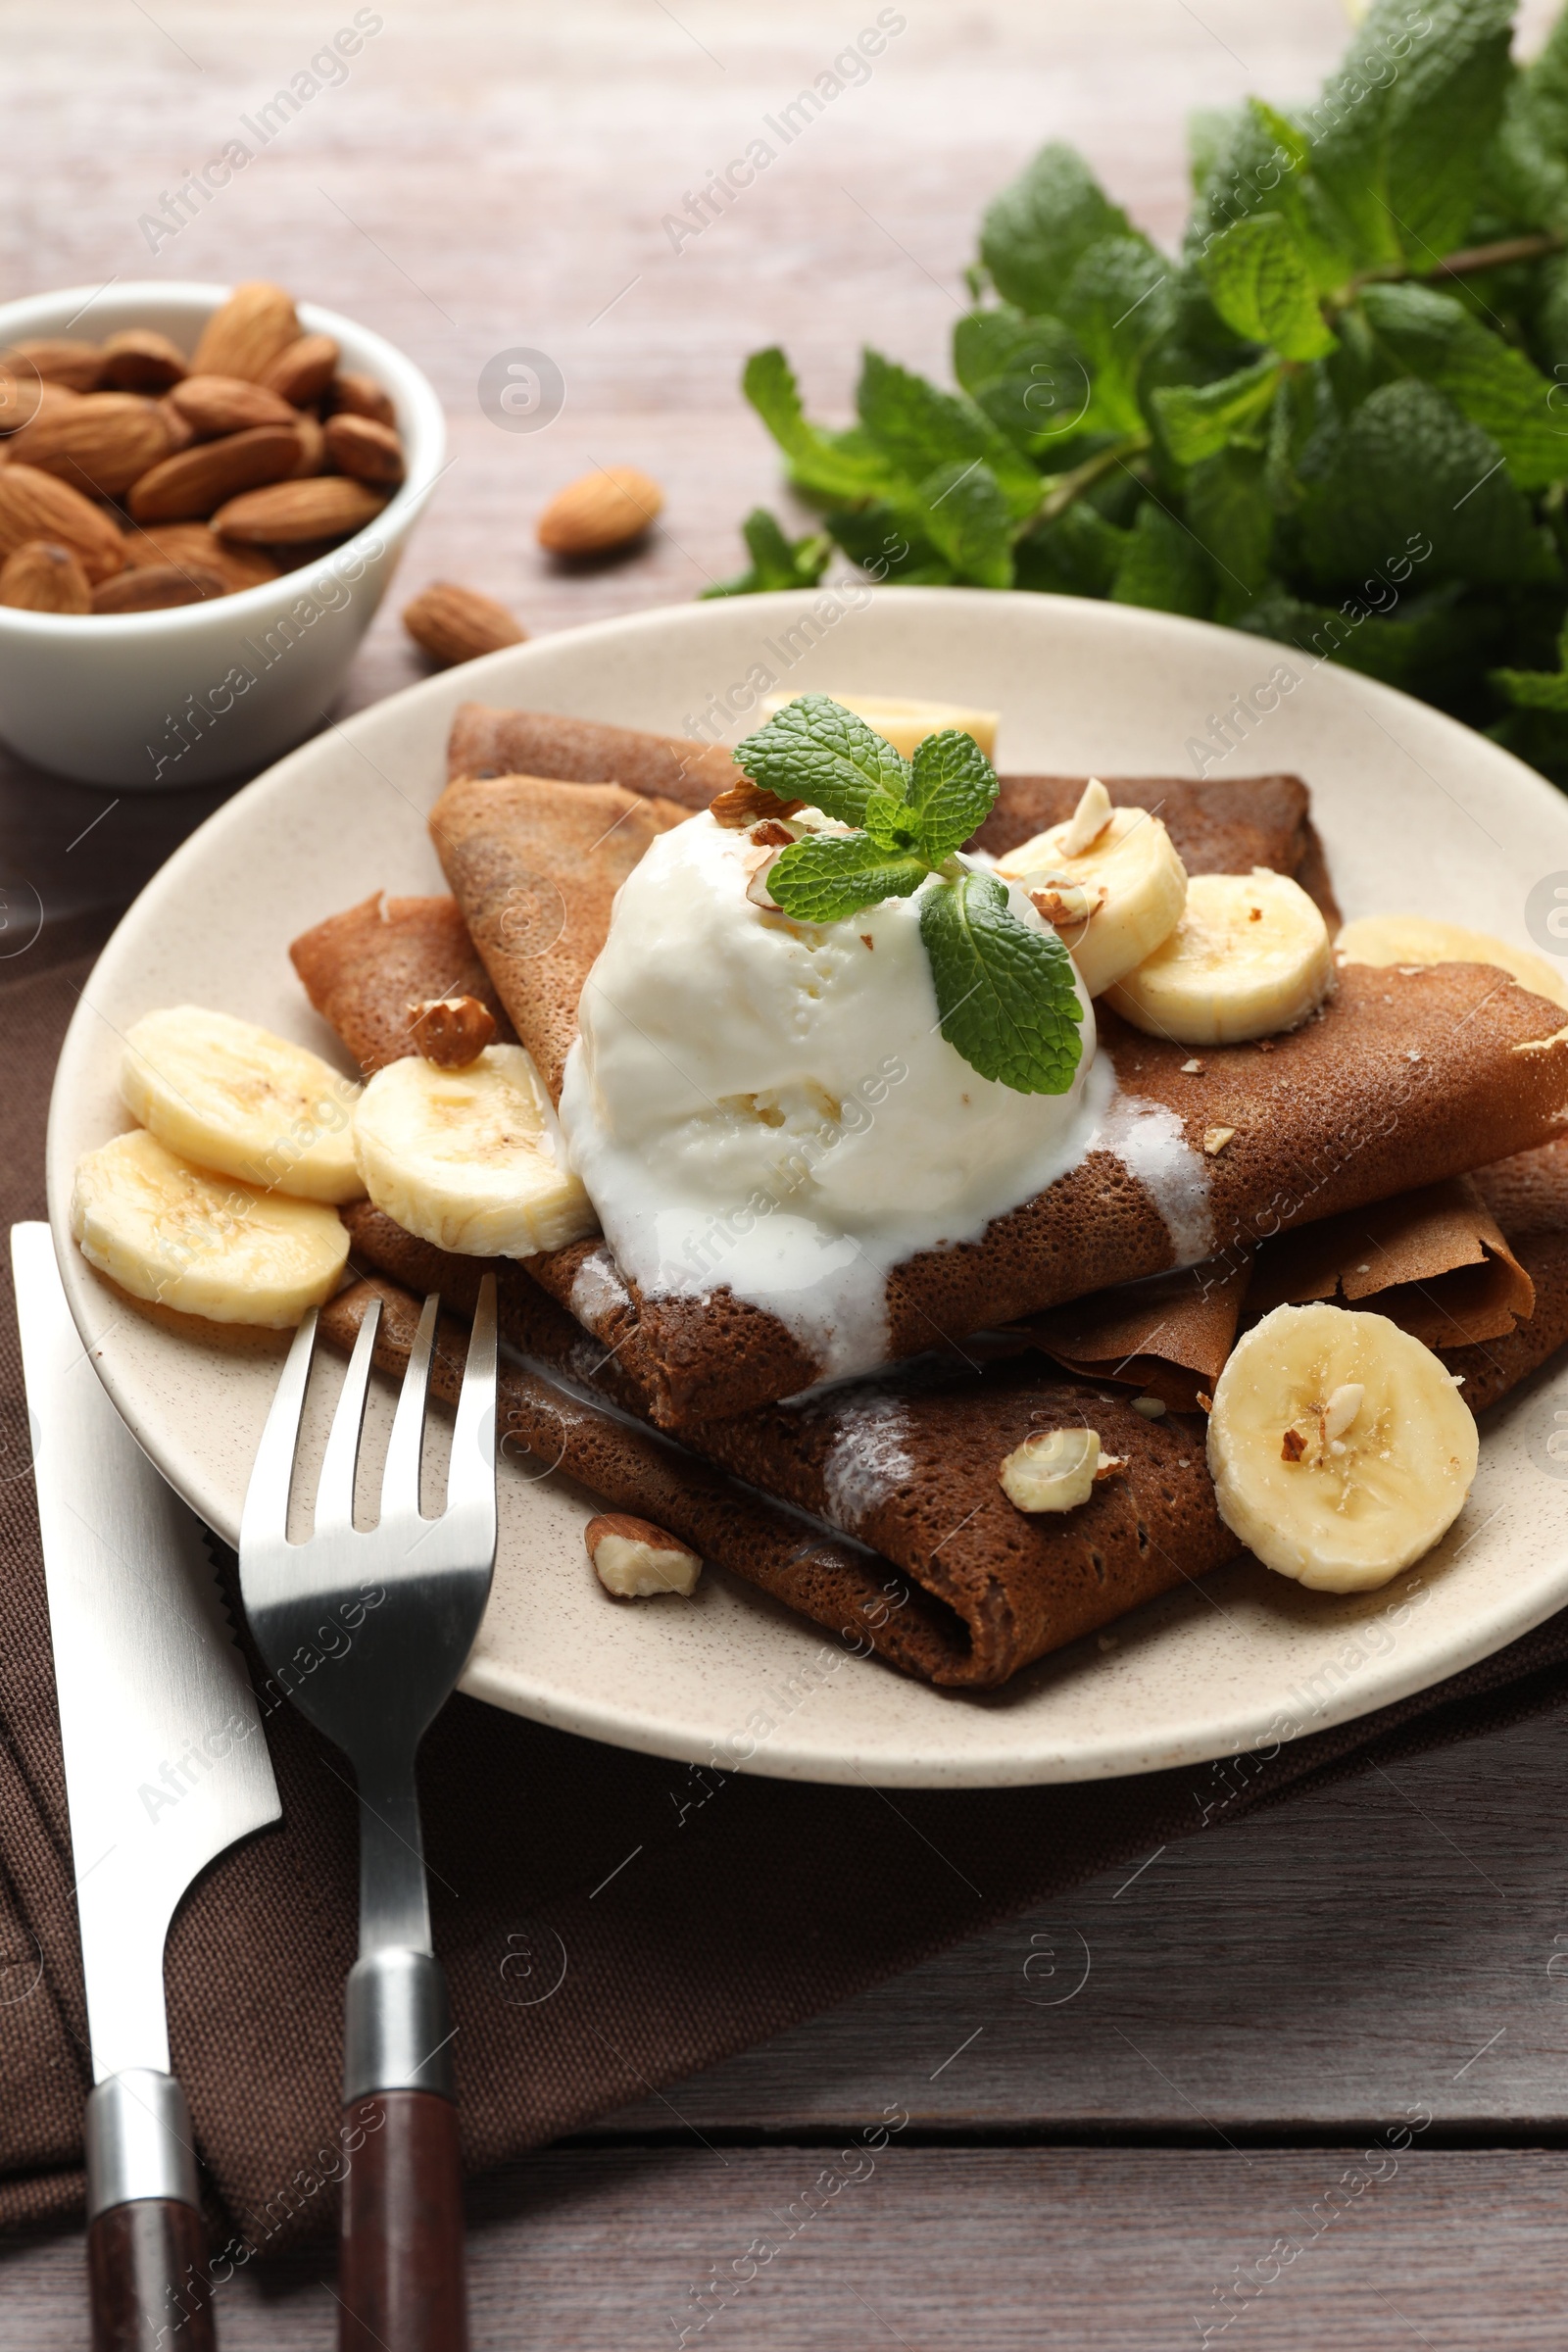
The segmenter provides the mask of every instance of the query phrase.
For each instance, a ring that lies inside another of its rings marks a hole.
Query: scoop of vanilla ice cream
[[[925,1247],[976,1238],[992,1217],[1029,1198],[1081,1156],[1090,1130],[1095,1019],[1083,991],[1083,1055],[1068,1093],[1027,1096],[980,1076],[945,1039],[919,925],[920,895],[887,901],[839,922],[809,925],[769,909],[747,893],[771,853],[705,812],[656,839],[617,896],[608,940],[585,984],[560,1111],[570,1153],[621,1266],[648,1291],[704,1292],[721,1283],[776,1313],[842,1372],[877,1362],[881,1291],[888,1267]],[[1009,897],[1020,921],[1043,927],[1027,898],[1014,887]]]

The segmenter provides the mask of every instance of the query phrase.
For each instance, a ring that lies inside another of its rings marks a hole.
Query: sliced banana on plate
[[[76,1169],[71,1211],[72,1231],[88,1261],[133,1296],[214,1321],[286,1330],[297,1325],[308,1307],[325,1302],[337,1289],[348,1254],[349,1234],[331,1206],[268,1192],[195,1166],[170,1152],[153,1135],[136,1129],[84,1155]]]
[[[932,701],[886,696],[834,693],[829,698],[860,717],[906,758],[910,757],[918,743],[932,733],[953,728],[970,734],[989,758],[994,755],[999,712]],[[796,697],[778,695],[765,698],[760,707],[763,717],[773,717]]]
[[[1447,962],[1474,962],[1493,965],[1509,973],[1526,988],[1568,1007],[1568,975],[1533,951],[1518,948],[1485,932],[1418,915],[1381,915],[1356,919],[1342,928],[1335,941],[1336,956],[1342,961],[1378,966],[1415,967]]]
[[[523,1257],[563,1246],[599,1230],[593,1208],[578,1178],[569,1170],[552,1105],[530,1055],[517,1045],[492,1045],[462,1068],[444,1069],[416,1056],[391,1063],[368,1080],[354,1115],[354,1139],[365,1187],[371,1200],[409,1233],[461,1255]]]
[[[1182,916],[1190,886],[1186,870],[1161,819],[1136,808],[1113,808],[1102,784],[1091,779],[1072,818],[1038,835],[998,858],[996,871],[1023,888],[1071,953],[1088,995],[1099,996],[1146,960],[1170,935]]]
[[[1334,962],[1326,923],[1317,906],[1295,881],[1263,867],[1249,875],[1201,874],[1191,877],[1181,917],[1168,938],[1107,994],[1115,1011],[1150,1034],[1189,1046],[1236,1044],[1296,1027],[1317,1008],[1333,986]]]
[[[184,1004],[145,1014],[126,1034],[120,1092],[127,1109],[172,1152],[202,1166],[267,1189],[309,1200],[339,1203],[363,1196],[352,1143],[352,1113],[361,1089],[307,1049],[240,1018]]]
[[[1440,1357],[1385,1316],[1318,1303],[1279,1306],[1239,1341],[1214,1387],[1206,1448],[1221,1519],[1265,1565],[1313,1589],[1346,1592],[1379,1586],[1423,1556],[1456,1519],[1476,1474],[1480,1448],[1476,1423]]]

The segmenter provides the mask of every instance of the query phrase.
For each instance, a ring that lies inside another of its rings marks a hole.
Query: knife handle
[[[93,2352],[168,2352],[172,2344],[184,2352],[215,2352],[205,2224],[196,2209],[174,2198],[146,2198],[124,2203],[99,2214],[89,2228],[87,2249]]]
[[[344,2183],[340,2252],[339,2352],[467,2352],[459,2123],[452,2061],[452,2034],[443,1972],[428,1952],[387,1946],[361,1958],[349,1975],[346,1994],[343,2144],[349,2160]]]
[[[188,2111],[177,2079],[154,2069],[132,2069],[100,2081],[88,2099],[84,2119],[87,2167],[88,2265],[93,2352],[165,2352],[174,2343],[184,2352],[213,2352],[212,2284]]]

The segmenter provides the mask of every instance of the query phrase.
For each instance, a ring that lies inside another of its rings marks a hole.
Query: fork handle
[[[340,2254],[341,2352],[467,2352],[459,2132],[445,1982],[439,1965],[428,1952],[390,1946],[362,1957],[349,1976],[346,1998],[344,2143],[349,2162],[344,2188]]]
[[[364,2146],[352,2156],[345,2183],[340,2267],[339,2352],[467,2352],[458,2113],[452,2101],[433,2092],[404,2089],[376,2093],[344,2107],[345,2132],[365,2132]]]

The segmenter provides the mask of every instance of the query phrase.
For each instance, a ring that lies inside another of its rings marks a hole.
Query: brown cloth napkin
[[[450,1974],[466,2162],[481,2170],[769,2035],[945,1946],[1153,1847],[1376,1758],[1393,1758],[1557,1704],[1568,1692],[1568,1611],[1506,1650],[1427,1693],[1344,1728],[1301,1738],[1219,1785],[1209,1765],[1082,1787],[949,1793],[806,1786],[694,1768],[598,1745],[457,1697],[426,1739],[421,1772],[436,1946]],[[356,1805],[339,1757],[286,1705],[266,1718],[284,1820],[213,1866],[172,1931],[167,1973],[173,2060],[188,2095],[217,2221],[215,2275],[334,2229],[342,1985],[355,1944]],[[47,1621],[10,1287],[0,1308],[0,2225],[16,2229],[78,2213],[86,2032]],[[42,1214],[42,1135],[54,1057],[91,960],[80,929],[0,966],[8,1119],[0,1153],[4,1223]]]

